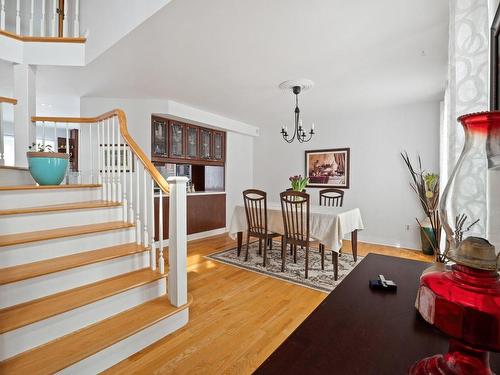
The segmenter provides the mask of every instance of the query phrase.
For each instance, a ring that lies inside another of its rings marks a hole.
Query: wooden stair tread
[[[0,373],[17,374],[28,374],[53,373],[59,371],[96,353],[188,307],[192,300],[190,295],[188,304],[177,308],[171,305],[166,295],[158,298],[99,322],[56,340],[13,357],[0,363]]]
[[[163,275],[146,267],[145,269],[139,270],[72,289],[38,299],[2,309],[0,311],[0,334],[6,332],[19,328],[24,326],[100,300],[119,293],[151,282],[167,276]]]
[[[4,186],[0,186],[0,191],[19,190],[40,190],[63,189],[67,189],[90,188],[98,188],[102,186],[101,184],[64,184],[60,185],[46,185],[42,186],[36,185],[24,185]]]
[[[0,268],[0,285],[2,285],[48,274],[86,265],[112,259],[123,256],[141,252],[147,250],[144,246],[133,243],[129,243],[95,250],[78,253],[70,255],[19,265],[6,268]]]
[[[7,215],[24,214],[63,211],[99,208],[103,208],[121,206],[121,202],[114,202],[99,200],[94,200],[96,201],[91,201],[72,203],[57,204],[53,205],[10,209],[0,210],[0,216]]]
[[[29,232],[0,235],[0,247],[1,247],[46,240],[94,233],[106,231],[129,228],[134,226],[134,224],[121,221],[112,221],[114,222],[109,222],[76,226]]]

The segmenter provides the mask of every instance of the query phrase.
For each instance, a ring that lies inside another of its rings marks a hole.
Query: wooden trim
[[[75,203],[68,203],[58,204],[46,206],[40,206],[21,208],[16,208],[10,209],[0,210],[0,216],[24,214],[34,214],[51,212],[70,211],[87,209],[109,208],[122,206],[122,203],[118,202],[114,202],[104,201],[90,201]]]
[[[56,158],[69,159],[69,154],[56,152],[27,152],[27,157],[30,158]]]
[[[0,30],[0,35],[1,35],[24,42],[35,42],[58,43],[85,43],[87,38],[81,37],[51,37],[29,36],[24,36],[15,34],[4,30]]]
[[[3,169],[12,170],[25,171],[29,171],[29,168],[25,167],[12,166],[0,165],[0,170]]]
[[[17,99],[6,97],[4,97],[0,96],[0,103],[9,103],[15,105],[17,104]]]
[[[90,188],[99,188],[103,186],[100,184],[64,184],[62,185],[22,185],[4,186],[0,186],[0,191],[23,190],[41,190],[62,189],[67,189]]]
[[[112,117],[117,116],[119,122],[121,135],[130,148],[139,159],[145,168],[163,192],[168,193],[169,191],[169,186],[165,179],[156,168],[128,132],[126,115],[122,109],[116,109],[95,117],[84,117],[80,118],[70,117],[67,118],[63,117],[45,117],[33,116],[31,120],[34,122],[40,122],[45,121],[50,122],[73,123],[95,123]]]

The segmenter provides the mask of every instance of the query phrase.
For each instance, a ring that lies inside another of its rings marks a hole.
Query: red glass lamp
[[[441,198],[440,215],[447,237],[446,257],[454,263],[450,270],[426,273],[421,277],[416,306],[419,312],[424,319],[450,337],[449,352],[422,359],[409,369],[409,374],[469,374],[486,375],[493,374],[489,365],[489,351],[500,352],[500,280],[498,272],[498,252],[500,243],[500,112],[485,112],[462,116],[458,119],[463,125],[465,133],[465,146]],[[488,219],[482,221],[477,216],[484,215],[486,208],[490,214]],[[463,239],[465,232],[469,237]]]

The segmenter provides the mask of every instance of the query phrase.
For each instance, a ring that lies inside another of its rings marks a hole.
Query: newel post
[[[178,307],[187,303],[187,240],[186,189],[187,177],[171,177],[167,179],[170,188],[169,201],[169,240],[168,271],[168,292],[171,304]]]

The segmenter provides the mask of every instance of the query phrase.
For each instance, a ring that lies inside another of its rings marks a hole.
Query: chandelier
[[[315,133],[314,130],[314,124],[313,122],[309,131],[307,131],[303,126],[302,121],[300,117],[300,112],[298,100],[298,95],[303,91],[313,87],[313,82],[309,80],[301,79],[303,80],[296,80],[286,81],[280,84],[279,87],[281,89],[291,90],[295,96],[295,101],[296,103],[294,113],[294,128],[292,134],[289,134],[287,126],[282,126],[281,130],[281,134],[284,140],[288,143],[292,143],[296,138],[300,144],[302,143],[310,141]]]

